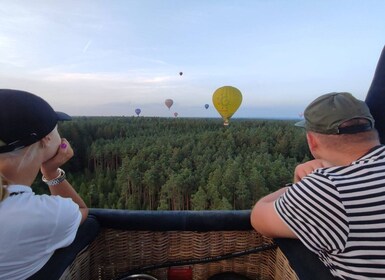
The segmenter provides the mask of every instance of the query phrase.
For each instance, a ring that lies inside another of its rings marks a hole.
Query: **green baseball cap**
[[[294,125],[305,128],[306,130],[324,134],[352,134],[372,130],[374,127],[374,120],[366,103],[357,99],[351,94],[347,92],[334,92],[326,94],[319,97],[309,104],[305,110],[304,115],[304,119]],[[352,119],[368,119],[368,123],[351,126],[341,127],[341,124]]]

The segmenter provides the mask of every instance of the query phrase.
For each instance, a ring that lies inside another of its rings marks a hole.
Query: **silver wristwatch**
[[[60,168],[58,168],[59,174],[57,177],[51,180],[49,180],[43,176],[42,177],[42,181],[48,185],[49,186],[54,186],[59,184],[65,180],[66,178],[65,171]]]

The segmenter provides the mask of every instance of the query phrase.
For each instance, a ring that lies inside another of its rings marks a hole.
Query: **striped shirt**
[[[275,209],[279,215],[308,249],[318,254],[319,258],[331,271],[333,275],[343,279],[385,279],[385,146],[377,146],[362,157],[349,165],[318,169],[290,187],[275,203]]]

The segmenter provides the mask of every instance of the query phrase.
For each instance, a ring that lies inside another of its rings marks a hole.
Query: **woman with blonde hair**
[[[88,209],[83,200],[67,180],[64,171],[60,167],[70,159],[74,154],[70,144],[65,138],[61,138],[57,129],[57,121],[70,120],[69,116],[60,112],[55,112],[49,104],[41,98],[28,92],[8,89],[0,89],[0,241],[0,279],[58,279],[79,251],[95,238],[99,228],[97,222],[93,219],[88,219]],[[31,187],[40,170],[42,179],[48,186],[51,195],[35,195]]]

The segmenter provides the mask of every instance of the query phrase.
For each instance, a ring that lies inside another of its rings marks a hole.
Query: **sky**
[[[217,88],[228,85],[238,88],[242,93],[242,104],[232,118],[298,118],[308,104],[321,94],[337,91],[347,91],[364,100],[371,83],[378,59],[385,44],[385,1],[379,0],[233,0],[39,0],[0,0],[0,87],[24,90],[37,94],[47,100],[55,110],[62,111],[74,116],[133,116],[137,107],[141,109],[140,116],[174,117],[176,111],[179,117],[194,117],[213,118],[220,117],[212,102],[212,95]],[[169,110],[164,103],[169,98],[175,102]]]

